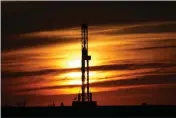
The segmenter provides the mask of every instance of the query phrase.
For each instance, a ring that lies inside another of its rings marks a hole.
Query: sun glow
[[[66,73],[62,75],[63,77],[72,78],[81,78],[81,72],[68,72],[70,73]],[[94,76],[95,78],[96,72],[91,72],[90,71],[89,76],[92,77]]]
[[[70,61],[67,63],[70,68],[76,68],[81,67],[81,60],[73,60],[71,61]]]
[[[81,72],[68,72],[70,73],[66,73],[56,77],[61,78],[65,78],[65,80],[61,83],[59,84],[66,85],[81,85],[82,84],[81,77]],[[91,79],[88,81],[91,83],[96,81],[95,77],[96,79],[96,72],[90,72],[89,75]]]
[[[66,73],[65,76],[71,78],[81,78],[81,72],[69,72],[71,73]]]

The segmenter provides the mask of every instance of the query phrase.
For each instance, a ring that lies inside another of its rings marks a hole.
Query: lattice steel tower
[[[81,69],[82,75],[82,93],[81,98],[82,96],[82,102],[86,101],[86,97],[89,102],[90,101],[91,95],[90,95],[91,93],[89,91],[89,60],[91,60],[91,56],[88,55],[88,26],[85,24],[83,24],[81,28],[81,33],[82,49],[82,65]],[[87,80],[87,96],[86,96],[85,91],[86,83],[85,85],[85,80]],[[86,66],[87,64],[87,68]],[[87,78],[86,76],[87,74]]]
[[[82,57],[81,64],[82,64],[81,68],[82,76],[81,75],[82,84],[81,89],[82,87],[82,91],[81,95],[79,92],[78,97],[78,101],[73,101],[72,105],[75,106],[96,106],[96,102],[94,101],[92,101],[92,94],[89,90],[89,60],[91,60],[91,56],[88,55],[88,26],[86,24],[82,24],[81,29],[81,41]],[[86,89],[87,87],[87,92],[85,91]]]

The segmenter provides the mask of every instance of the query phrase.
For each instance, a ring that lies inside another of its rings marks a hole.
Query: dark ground
[[[149,116],[160,117],[176,117],[176,106],[97,106],[99,107],[89,108],[82,108],[64,107],[2,107],[2,117],[76,117],[74,116],[79,117],[89,117],[93,116],[98,117],[113,117],[111,116],[118,117],[131,117],[146,116],[151,117]]]

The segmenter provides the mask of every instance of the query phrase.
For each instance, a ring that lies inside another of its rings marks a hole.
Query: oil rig
[[[81,87],[82,91],[80,94],[79,92],[77,96],[77,100],[73,101],[72,104],[73,107],[95,107],[97,106],[97,102],[96,101],[92,101],[92,94],[89,90],[89,61],[91,60],[91,56],[88,55],[88,25],[86,24],[82,24],[81,27],[81,44],[82,52],[81,69],[82,74],[81,79],[82,83]]]

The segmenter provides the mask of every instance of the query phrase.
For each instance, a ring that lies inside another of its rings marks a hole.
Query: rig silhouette
[[[96,101],[92,101],[92,94],[89,90],[89,61],[91,60],[91,56],[88,55],[88,25],[86,24],[82,24],[81,27],[81,42],[82,52],[81,69],[82,74],[81,79],[82,83],[81,87],[82,89],[82,93],[78,93],[78,97],[77,97],[78,99],[72,102],[72,106],[75,107],[93,107],[97,106],[97,102]],[[86,93],[86,89],[87,87],[87,91]],[[85,81],[86,80],[88,81]]]
[[[25,104],[19,105],[19,107],[12,107],[6,106],[8,107],[2,107],[2,117],[37,117],[58,117],[62,116],[81,117],[87,116],[89,117],[93,116],[104,117],[114,116],[116,117],[123,116],[130,117],[153,116],[158,117],[168,116],[175,117],[175,110],[176,106],[156,105],[149,105],[145,103],[141,105],[134,106],[130,105],[124,106],[98,106],[96,101],[92,101],[92,94],[89,90],[89,61],[91,60],[91,56],[88,55],[88,26],[84,23],[81,27],[81,32],[82,52],[82,65],[81,69],[82,75],[81,79],[82,83],[81,89],[82,87],[82,92],[77,94],[78,98],[77,96],[78,99],[72,102],[72,106],[64,106],[62,102],[60,107],[56,107],[54,101],[53,104],[48,107],[25,107]],[[87,87],[87,92],[86,90]],[[64,112],[66,111],[67,113]]]

